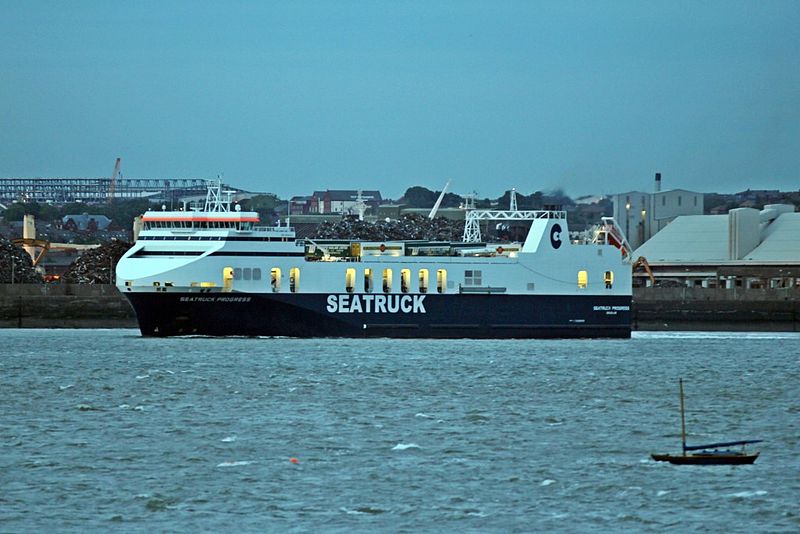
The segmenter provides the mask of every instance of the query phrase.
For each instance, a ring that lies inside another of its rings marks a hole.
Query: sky
[[[286,197],[328,189],[379,189],[384,197],[397,198],[415,184],[439,191],[451,179],[450,192],[495,198],[513,186],[523,194],[561,189],[572,197],[652,189],[654,172],[662,172],[663,189],[681,188],[704,192],[733,192],[749,189],[800,190],[800,2],[792,1],[468,1],[256,1],[248,2],[96,1],[51,2],[0,0],[0,177],[110,177],[116,157],[121,157],[124,178],[222,178],[231,185]]]

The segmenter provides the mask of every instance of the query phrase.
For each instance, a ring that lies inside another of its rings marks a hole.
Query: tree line
[[[557,205],[565,208],[574,206],[575,202],[561,190],[548,193],[537,191],[527,195],[517,191],[516,196],[518,209],[525,210],[542,209],[546,206]],[[442,191],[433,191],[421,186],[414,186],[407,189],[399,202],[413,208],[432,208]],[[499,198],[475,198],[475,208],[484,209],[493,208],[506,209],[510,206],[511,190],[507,190]],[[466,197],[451,193],[446,193],[443,198],[440,207],[458,207],[464,204]]]

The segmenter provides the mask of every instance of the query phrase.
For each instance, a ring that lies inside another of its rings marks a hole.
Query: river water
[[[496,532],[564,531],[800,532],[800,334],[637,333],[632,340],[494,341],[198,338],[144,339],[135,330],[0,330],[0,531],[163,531]],[[760,459],[752,466],[682,467],[650,461],[650,452],[678,452],[681,445],[677,378],[685,378],[688,442],[762,438]]]

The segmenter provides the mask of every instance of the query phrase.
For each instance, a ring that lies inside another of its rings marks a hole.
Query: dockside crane
[[[115,198],[115,192],[118,178],[120,174],[121,163],[121,159],[119,156],[116,160],[109,187],[107,201],[108,203],[112,203]]]

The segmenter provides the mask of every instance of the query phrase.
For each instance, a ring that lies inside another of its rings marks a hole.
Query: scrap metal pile
[[[40,275],[35,272],[30,255],[23,249],[17,246],[5,237],[0,236],[0,283],[42,283],[42,279]]]
[[[361,221],[354,217],[346,217],[335,223],[326,222],[319,226],[314,238],[319,239],[352,239],[372,241],[399,240],[424,240],[447,241],[461,241],[464,225],[463,221],[454,221],[441,217],[437,217],[432,220],[427,217],[416,214],[404,214],[400,220],[380,221],[373,223]]]
[[[111,284],[115,282],[113,274],[117,263],[122,256],[132,245],[126,242],[117,240],[107,242],[96,248],[87,251],[72,263],[67,271],[61,278],[62,283],[101,284]]]

